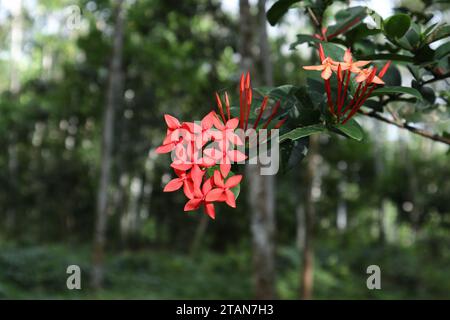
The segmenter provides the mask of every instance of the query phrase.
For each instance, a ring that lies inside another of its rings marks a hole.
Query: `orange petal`
[[[328,80],[331,77],[332,73],[331,67],[326,67],[321,74],[321,76],[324,80]]]
[[[370,63],[371,63],[371,61],[367,61],[361,60],[362,61],[357,61],[352,64],[357,67],[361,67],[366,65]]]
[[[303,69],[308,70],[315,70],[320,71],[324,69],[325,67],[323,65],[319,65],[317,66],[303,66]]]

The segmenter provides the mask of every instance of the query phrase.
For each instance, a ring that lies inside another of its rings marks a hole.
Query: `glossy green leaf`
[[[436,49],[434,55],[434,59],[438,60],[447,56],[450,54],[450,42],[447,42],[443,44]]]
[[[282,18],[293,4],[302,1],[300,0],[279,0],[274,3],[267,13],[267,18],[270,24],[273,26]]]
[[[442,25],[438,27],[426,37],[425,42],[427,44],[429,44],[438,40],[443,39],[447,37],[450,37],[450,25]]]
[[[411,23],[411,19],[408,15],[404,14],[397,14],[390,17],[385,21],[384,26],[384,30],[387,35],[392,38],[399,38],[403,37],[410,27]]]
[[[372,93],[372,96],[386,95],[399,94],[403,94],[410,95],[416,98],[422,102],[423,98],[421,94],[416,89],[408,87],[397,86],[387,87],[386,86],[374,90]]]
[[[336,124],[335,127],[337,129],[341,132],[345,134],[347,136],[355,140],[360,141],[363,139],[364,135],[363,130],[357,121],[352,118],[349,120],[344,124]]]
[[[394,61],[398,61],[413,62],[415,57],[411,56],[398,54],[372,54],[374,55],[359,56],[358,59],[361,60],[383,61],[391,60]]]
[[[281,173],[285,173],[289,171],[289,170],[293,168],[305,158],[307,154],[309,145],[309,137],[305,137],[294,141],[288,140],[284,142],[284,143],[280,145],[280,154],[281,158],[280,165],[280,169]]]
[[[313,42],[318,43],[316,42],[321,42],[319,39],[311,35],[305,34],[297,34],[296,37],[297,38],[295,42],[294,42],[290,45],[290,49],[293,50],[299,45],[308,42]]]
[[[291,130],[291,131],[280,136],[280,142],[282,142],[289,139],[294,141],[298,139],[322,132],[326,130],[325,126],[321,124],[314,124],[316,125],[312,125],[298,128]]]
[[[367,8],[362,6],[357,6],[338,11],[335,17],[337,23],[334,25],[328,27],[327,32],[327,37],[333,37],[340,34],[344,33],[358,26],[367,15]]]

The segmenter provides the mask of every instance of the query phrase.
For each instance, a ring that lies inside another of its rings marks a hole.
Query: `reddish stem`
[[[258,125],[261,118],[266,107],[268,101],[268,97],[266,96],[265,96],[260,108],[260,110],[257,118],[253,126],[253,129],[256,129],[257,125]]]
[[[333,104],[331,96],[331,93],[330,82],[328,78],[326,81],[325,79],[325,90],[326,90],[328,106],[331,113],[331,114],[335,116],[336,115],[334,111]]]
[[[273,110],[271,114],[266,122],[263,126],[263,129],[266,129],[270,123],[273,118],[276,114],[280,105],[280,101],[277,101]]]

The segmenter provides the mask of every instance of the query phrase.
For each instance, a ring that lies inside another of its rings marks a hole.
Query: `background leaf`
[[[392,38],[399,38],[403,37],[410,27],[411,23],[411,19],[408,15],[404,14],[397,14],[393,16],[392,16],[385,21],[384,26],[384,30],[387,35]]]

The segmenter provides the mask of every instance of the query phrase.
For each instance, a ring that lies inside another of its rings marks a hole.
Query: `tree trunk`
[[[275,290],[274,235],[275,231],[274,198],[274,176],[262,176],[260,173],[260,165],[248,165],[246,168],[249,190],[249,195],[248,199],[251,210],[251,226],[253,253],[253,274],[255,289],[255,299],[272,299],[276,297]],[[240,40],[239,47],[241,55],[241,67],[242,71],[251,71],[255,76],[255,58],[252,52],[252,46],[254,39],[252,32],[252,27],[253,17],[251,14],[250,5],[248,0],[240,0]],[[266,27],[265,14],[265,1],[260,0],[258,3],[258,22],[260,53],[263,78],[266,85],[272,85],[273,81]]]
[[[123,86],[122,64],[123,44],[123,34],[124,16],[123,1],[119,0],[117,3],[111,63],[110,63],[108,84],[102,136],[102,144],[101,167],[99,186],[97,198],[97,212],[94,236],[93,255],[93,264],[92,285],[96,288],[101,288],[104,274],[103,266],[104,260],[104,251],[106,240],[106,231],[108,211],[109,189],[111,178],[111,170],[114,134],[114,125],[115,111],[121,102]]]
[[[12,21],[11,26],[10,51],[10,60],[9,85],[9,89],[14,99],[17,99],[21,88],[20,75],[20,68],[19,64],[21,60],[22,53],[23,37],[22,0],[18,0],[13,3],[11,10]],[[15,131],[11,130],[9,133],[8,158],[8,170],[11,190],[13,195],[17,195],[19,190],[18,183],[18,138]],[[15,233],[16,223],[16,206],[18,201],[17,196],[13,196],[11,200],[10,205],[7,211],[6,220],[6,224],[13,235]]]
[[[313,236],[315,214],[314,193],[313,195],[314,183],[314,178],[317,173],[318,161],[318,153],[319,143],[317,134],[310,137],[309,155],[307,161],[307,165],[305,179],[304,183],[305,189],[305,236],[304,249],[302,253],[302,258],[303,266],[300,277],[300,286],[301,290],[300,294],[303,299],[312,299],[314,271],[314,259]]]
[[[374,138],[374,163],[375,175],[377,182],[377,186],[381,193],[381,181],[378,181],[382,175],[384,171],[384,160],[382,148],[382,141],[384,134],[383,129],[378,121],[375,121],[374,130],[378,133]],[[385,242],[385,209],[384,198],[382,194],[380,194],[377,200],[377,212],[378,234],[378,240],[381,244]]]

